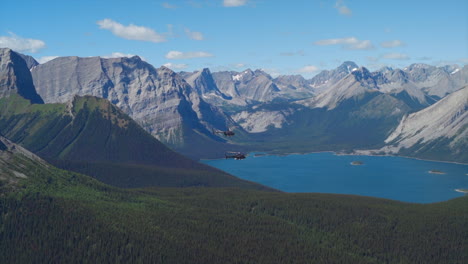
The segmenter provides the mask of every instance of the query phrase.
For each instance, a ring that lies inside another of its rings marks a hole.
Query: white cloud
[[[167,63],[162,66],[164,66],[173,70],[176,70],[185,69],[189,66],[186,64],[179,64]]]
[[[310,73],[318,71],[320,69],[316,66],[310,65],[303,67],[298,70],[299,73]]]
[[[353,50],[369,50],[374,48],[373,44],[368,40],[358,40],[357,38],[353,37],[349,37],[347,38],[327,39],[314,42],[315,45],[323,46],[332,45],[341,45],[343,48]]]
[[[164,8],[169,9],[175,9],[178,7],[167,2],[163,2],[162,5]]]
[[[386,59],[403,60],[409,60],[410,58],[407,54],[399,53],[386,53],[388,54],[384,54],[382,57]]]
[[[223,5],[226,7],[235,7],[242,6],[246,4],[248,0],[223,0]]]
[[[381,46],[384,48],[392,48],[396,47],[405,46],[405,43],[399,40],[394,40],[390,41],[386,41],[381,43]]]
[[[97,23],[101,29],[109,30],[115,35],[127,39],[132,40],[136,40],[153,42],[157,43],[166,41],[165,36],[154,31],[153,29],[141,26],[131,24],[127,26],[125,26],[117,22],[110,19],[102,19],[104,20],[97,21]]]
[[[120,58],[124,57],[129,58],[136,56],[141,57],[139,58],[145,61],[147,60],[143,57],[133,54],[129,54],[118,52],[114,52],[109,55],[99,56],[102,58],[107,58],[105,59],[114,58]]]
[[[60,56],[44,56],[36,60],[40,63],[41,64],[42,64],[52,60],[59,57]]]
[[[134,54],[127,54],[119,52],[114,52],[109,55],[100,56],[103,58],[114,58],[127,57],[129,58],[135,56]]]
[[[0,47],[3,48],[8,48],[21,52],[28,52],[35,53],[42,49],[44,49],[46,46],[45,42],[41,40],[33,39],[23,38],[11,32],[9,32],[10,36],[0,36]]]
[[[189,30],[191,29],[186,28],[185,31],[186,35],[191,39],[196,40],[203,40],[204,38],[203,34],[201,32],[191,31]]]
[[[364,40],[362,41],[358,41],[357,43],[353,44],[348,47],[349,49],[358,50],[367,50],[375,48],[369,40]]]
[[[338,0],[335,4],[334,8],[336,8],[340,14],[350,16],[352,15],[352,10],[350,9],[345,5],[344,4],[342,0]]]
[[[192,52],[185,52],[175,51],[171,51],[167,53],[165,57],[168,59],[186,59],[199,58],[210,57],[214,57],[214,55],[207,52],[200,51]]]

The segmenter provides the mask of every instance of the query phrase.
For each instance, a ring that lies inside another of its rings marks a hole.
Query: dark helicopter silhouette
[[[213,134],[223,134],[225,136],[230,137],[235,135],[235,132],[229,129],[225,131],[214,130],[213,128]]]
[[[232,158],[236,160],[241,160],[246,158],[246,154],[245,154],[241,152],[226,152],[225,154],[225,158],[228,159],[228,158]]]

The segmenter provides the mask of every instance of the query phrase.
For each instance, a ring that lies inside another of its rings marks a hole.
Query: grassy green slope
[[[0,254],[4,263],[248,263],[466,263],[468,259],[468,197],[435,204],[417,205],[364,197],[320,194],[291,194],[235,189],[192,188],[174,189],[163,189],[159,188],[132,190],[110,187],[88,177],[28,162],[20,166],[29,177],[16,183],[14,191],[3,189],[0,194]]]
[[[257,188],[262,189],[266,187],[239,179],[214,168],[198,163],[174,152],[155,139],[126,115],[107,101],[93,97],[76,97],[71,105],[58,104],[32,105],[27,101],[18,96],[14,95],[8,98],[0,98],[0,132],[13,141],[22,145],[53,164],[65,169],[87,174],[114,186],[124,187],[167,186],[177,187],[186,186],[215,186]]]

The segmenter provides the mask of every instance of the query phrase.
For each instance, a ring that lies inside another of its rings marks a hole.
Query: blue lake
[[[377,156],[360,156],[338,155],[328,152],[299,155],[278,156],[274,155],[256,156],[251,154],[244,160],[223,159],[217,160],[206,160],[202,162],[225,171],[240,178],[259,183],[287,192],[306,192],[352,194],[385,198],[407,202],[428,203],[444,201],[465,195],[454,189],[468,189],[468,165],[428,161],[399,157]],[[350,165],[354,161],[362,161],[364,165]],[[446,173],[442,174],[428,173],[432,170],[436,170]]]

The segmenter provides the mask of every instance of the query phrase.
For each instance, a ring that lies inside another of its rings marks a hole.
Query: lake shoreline
[[[334,155],[341,156],[360,156],[383,157],[396,157],[426,161],[444,163],[456,164],[461,165],[468,165],[468,163],[464,163],[451,161],[445,161],[426,159],[408,156],[396,155],[385,154],[357,153],[348,153],[337,151],[322,151],[300,152],[289,152],[279,153],[281,152],[275,153],[259,151],[250,151],[252,152],[248,152],[248,154],[255,153],[265,153],[257,157],[274,155],[278,156],[299,155],[303,155],[319,153],[333,153]],[[207,159],[202,159],[205,160],[209,160]],[[215,159],[210,159],[213,160],[217,160]]]
[[[457,164],[441,162],[422,161],[418,159],[388,155],[352,155],[328,151],[308,153],[289,153],[285,155],[263,152],[251,152],[244,162],[225,161],[223,158],[216,161],[205,161],[209,165],[215,167],[242,179],[255,182],[289,193],[315,193],[348,194],[375,197],[421,204],[446,201],[463,195],[459,190],[465,190],[468,185],[468,179],[465,175],[468,170],[465,164]],[[358,169],[359,166],[353,166],[352,162],[365,165],[363,169]],[[444,172],[447,176],[427,172]],[[384,184],[385,188],[381,188]]]

